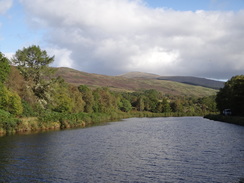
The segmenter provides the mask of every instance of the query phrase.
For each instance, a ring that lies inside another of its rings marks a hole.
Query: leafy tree
[[[171,103],[171,108],[173,112],[178,112],[179,113],[183,112],[183,108],[182,101],[179,99],[175,100],[175,101]]]
[[[163,98],[162,105],[162,112],[168,113],[171,112],[171,108],[169,103],[167,99],[168,98]]]
[[[4,83],[5,82],[8,75],[9,75],[10,69],[9,61],[0,51],[0,83]]]
[[[74,104],[74,106],[72,110],[73,114],[74,113],[84,112],[85,103],[82,97],[82,95],[79,90],[76,86],[69,85],[68,90],[68,94],[69,92],[70,97],[72,100]]]
[[[23,108],[22,104],[21,99],[17,93],[12,92],[10,93],[9,94],[8,109],[8,110],[11,114],[18,115],[22,114],[23,110]]]
[[[199,101],[204,111],[205,110],[206,110],[210,112],[217,112],[216,104],[215,99],[216,101],[216,96],[206,96],[208,97],[204,97],[199,100],[201,101]]]
[[[10,112],[11,114],[18,115],[22,114],[23,110],[23,105],[22,107],[21,99],[17,93],[9,91],[3,84],[0,84],[0,109]]]
[[[54,111],[59,112],[64,112],[71,113],[73,106],[74,105],[72,99],[66,94],[68,93],[62,93],[58,95],[56,99],[57,99],[56,101],[56,105],[54,109]]]
[[[53,85],[51,89],[50,95],[50,99],[49,108],[57,112],[64,112],[71,113],[75,105],[75,103],[74,99],[73,101],[71,95],[73,95],[70,91],[67,83],[65,83],[63,79],[59,78],[59,80],[55,83]]]
[[[34,45],[27,48],[23,48],[22,50],[18,50],[15,54],[13,59],[12,60],[13,63],[18,66],[18,67],[25,78],[27,80],[32,80],[36,85],[39,84],[44,77],[48,77],[48,75],[43,75],[50,73],[52,69],[48,68],[49,64],[50,64],[54,61],[54,57],[55,56],[51,57],[48,56],[46,50],[42,51],[39,46]]]
[[[110,92],[108,88],[97,88],[97,89],[93,91],[94,100],[95,104],[93,108],[93,109],[95,112],[110,113],[108,112],[116,111],[116,109],[118,109],[117,103],[116,101],[116,97]]]
[[[46,51],[41,50],[39,46],[34,45],[27,48],[23,48],[22,50],[18,50],[15,54],[12,60],[13,64],[18,66],[19,69],[21,73],[28,82],[29,87],[33,90],[34,94],[39,98],[39,102],[43,105],[45,105],[48,101],[49,100],[48,96],[48,92],[49,86],[53,83],[54,79],[51,79],[52,75],[53,74],[55,70],[49,67],[48,67],[54,60],[54,56],[50,57],[48,56]]]
[[[0,83],[0,109],[6,110],[7,112],[7,108],[9,99],[9,94],[7,89],[4,85]]]
[[[120,102],[119,107],[121,111],[128,112],[132,109],[132,105],[131,104],[127,99],[123,98],[122,98]]]
[[[223,109],[229,108],[231,109],[233,114],[238,115],[244,115],[244,75],[238,75],[233,77],[228,81],[226,82],[224,87],[220,89],[220,90],[217,94],[216,100],[217,106],[217,107],[222,113]]]
[[[145,102],[144,104],[145,97],[141,96],[137,99],[136,106],[137,110],[140,111],[144,111],[145,107]]]
[[[144,91],[144,95],[146,96],[146,100],[144,100],[145,107],[147,111],[155,112],[157,111],[156,107],[157,109],[158,104],[162,97],[161,93],[159,91],[152,89]]]
[[[84,112],[90,113],[93,112],[94,102],[94,97],[92,93],[92,90],[85,85],[80,85],[78,88],[78,89],[82,94],[82,98],[85,103],[84,110]]]

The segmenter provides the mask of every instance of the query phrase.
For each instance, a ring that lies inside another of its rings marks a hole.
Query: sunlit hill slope
[[[194,84],[189,81],[186,82],[183,78],[183,82],[179,81],[171,81],[170,78],[166,78],[166,79],[161,76],[153,74],[137,72],[128,73],[123,75],[117,76],[111,76],[95,74],[88,73],[68,68],[60,67],[62,68],[57,68],[57,73],[56,71],[57,76],[61,76],[65,81],[76,86],[81,85],[86,85],[93,88],[100,87],[107,87],[112,90],[119,91],[126,91],[130,92],[142,90],[153,89],[160,91],[164,94],[174,95],[189,96],[206,96],[213,95],[217,92],[217,88],[223,85],[223,82],[218,82],[201,78],[199,78],[199,81],[203,81],[214,84],[210,86],[202,86],[202,82],[198,83],[196,78],[194,78]]]

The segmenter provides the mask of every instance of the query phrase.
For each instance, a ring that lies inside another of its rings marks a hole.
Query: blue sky
[[[214,10],[229,11],[237,11],[243,9],[244,5],[244,1],[242,0],[150,0],[145,1],[147,2],[149,6],[154,8],[159,7],[164,7],[171,8],[175,10],[184,11],[188,11],[205,10],[210,11]]]
[[[162,75],[187,75],[220,79],[228,79],[234,75],[244,74],[244,34],[242,30],[244,30],[244,0],[137,0],[65,0],[41,0],[37,1],[29,0],[0,0],[0,51],[9,57],[17,50],[35,44],[48,51],[49,55],[55,55],[55,61],[53,66],[64,66],[87,72],[111,75],[117,75],[127,72],[134,71],[147,72]]]

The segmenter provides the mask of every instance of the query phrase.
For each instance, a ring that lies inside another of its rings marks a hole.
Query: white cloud
[[[73,61],[70,57],[70,56],[72,52],[70,50],[64,49],[50,48],[45,49],[47,50],[49,56],[55,56],[55,60],[59,60],[57,61],[59,62],[53,63],[55,67],[68,67],[72,68]]]
[[[2,14],[6,12],[7,10],[11,8],[12,4],[12,0],[0,0],[0,14]]]
[[[243,74],[244,68],[244,53],[243,49],[244,39],[244,11],[235,12],[201,11],[192,12],[190,11],[176,11],[168,9],[155,9],[149,8],[140,0],[135,1],[131,0],[62,0],[21,0],[26,10],[29,14],[28,18],[33,25],[47,29],[46,41],[52,46],[62,48],[55,52],[57,66],[68,66],[88,72],[108,74],[118,74],[129,71],[141,71],[155,73],[163,75],[192,75],[213,78],[229,78],[234,75],[239,74]]]

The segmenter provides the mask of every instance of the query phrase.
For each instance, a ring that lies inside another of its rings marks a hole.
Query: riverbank
[[[16,134],[23,133],[28,133],[51,130],[58,130],[71,128],[84,127],[97,124],[104,122],[116,121],[127,118],[140,117],[161,117],[178,116],[182,116],[185,114],[175,113],[161,113],[141,112],[133,111],[128,113],[124,112],[112,112],[108,114],[104,113],[74,113],[76,114],[59,113],[53,112],[41,114],[40,116],[36,117],[29,117],[15,118],[11,116],[7,112],[5,115],[1,115],[0,124],[0,136]]]
[[[203,117],[211,120],[224,122],[238,125],[244,126],[244,117],[236,116],[232,116],[216,115],[210,114]]]

